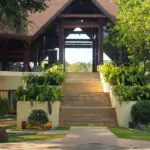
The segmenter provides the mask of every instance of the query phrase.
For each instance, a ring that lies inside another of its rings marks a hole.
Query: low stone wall
[[[18,87],[23,85],[22,79],[23,75],[27,75],[31,74],[36,75],[42,75],[42,72],[14,72],[0,71],[0,90],[16,90]]]
[[[52,126],[53,128],[59,126],[59,114],[60,102],[54,102],[52,105],[52,114],[50,115],[48,111],[48,102],[33,102],[33,104],[32,106],[30,101],[18,101],[17,104],[17,126],[20,130],[22,125],[22,121],[27,121],[28,119],[28,117],[32,111],[33,110],[37,109],[41,109],[45,111],[48,115],[49,121],[52,121]]]
[[[109,92],[111,101],[112,107],[116,109],[116,113],[119,126],[122,127],[129,127],[129,122],[133,121],[132,120],[131,112],[132,106],[136,104],[138,102],[134,101],[125,101],[121,103],[119,103],[119,100],[118,102],[117,98],[113,92],[113,88],[110,84],[105,82],[103,76],[104,75],[100,75],[100,78],[103,85],[104,91],[105,92]]]

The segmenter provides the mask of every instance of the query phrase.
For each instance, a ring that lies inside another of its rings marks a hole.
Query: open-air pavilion
[[[28,28],[28,33],[1,33],[0,38],[0,54],[1,70],[12,70],[8,67],[10,62],[13,63],[19,62],[23,66],[15,70],[18,71],[29,71],[29,63],[32,62],[36,68],[40,63],[45,57],[49,56],[51,61],[57,61],[57,57],[60,63],[65,65],[65,48],[92,48],[92,56],[93,72],[97,71],[97,65],[103,63],[103,49],[104,27],[109,23],[114,22],[116,18],[116,14],[117,6],[116,4],[108,0],[52,0],[48,2],[48,8],[42,13],[33,14],[29,14],[29,19],[32,23]],[[81,34],[79,35],[86,34],[90,39],[67,39],[66,37],[71,34]],[[80,27],[81,31],[75,31],[73,30]],[[84,57],[86,57],[86,50]],[[58,51],[55,51],[57,47]]]

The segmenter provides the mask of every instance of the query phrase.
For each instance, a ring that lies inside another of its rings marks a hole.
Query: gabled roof
[[[29,15],[29,19],[32,23],[33,24],[29,27],[29,31],[28,34],[31,35],[35,35],[48,23],[52,22],[65,8],[75,0],[50,0],[47,4],[49,7],[45,10],[46,11],[41,13],[31,14]],[[105,12],[105,14],[109,15],[109,17],[114,18],[116,17],[117,13],[117,7],[116,3],[114,3],[110,2],[113,0],[90,0],[94,2],[93,3],[97,4],[99,8]]]

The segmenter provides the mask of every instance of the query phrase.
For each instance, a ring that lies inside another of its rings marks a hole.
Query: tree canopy
[[[28,14],[29,13],[33,13],[40,12],[45,10],[47,6],[46,3],[47,0],[1,0],[0,3],[0,21],[1,25],[8,25],[8,26],[17,30],[24,29],[27,24],[28,18],[27,20]]]
[[[138,63],[145,62],[150,59],[150,0],[118,0],[118,14],[117,21],[115,24],[115,25],[112,30],[113,32],[117,32],[117,36],[113,37],[115,38],[115,44],[119,47],[125,46],[127,49],[129,53],[129,58],[133,61]]]

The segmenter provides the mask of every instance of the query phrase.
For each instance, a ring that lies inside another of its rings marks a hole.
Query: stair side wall
[[[133,106],[134,105],[138,102],[132,101],[125,101],[121,103],[119,103],[119,102],[113,91],[113,87],[108,83],[105,82],[102,74],[101,73],[100,78],[101,80],[103,85],[104,91],[105,92],[109,92],[110,96],[111,103],[113,108],[115,108],[117,117],[118,123],[120,127],[124,127],[128,128],[129,126],[129,122],[133,122],[132,121],[131,111]]]

